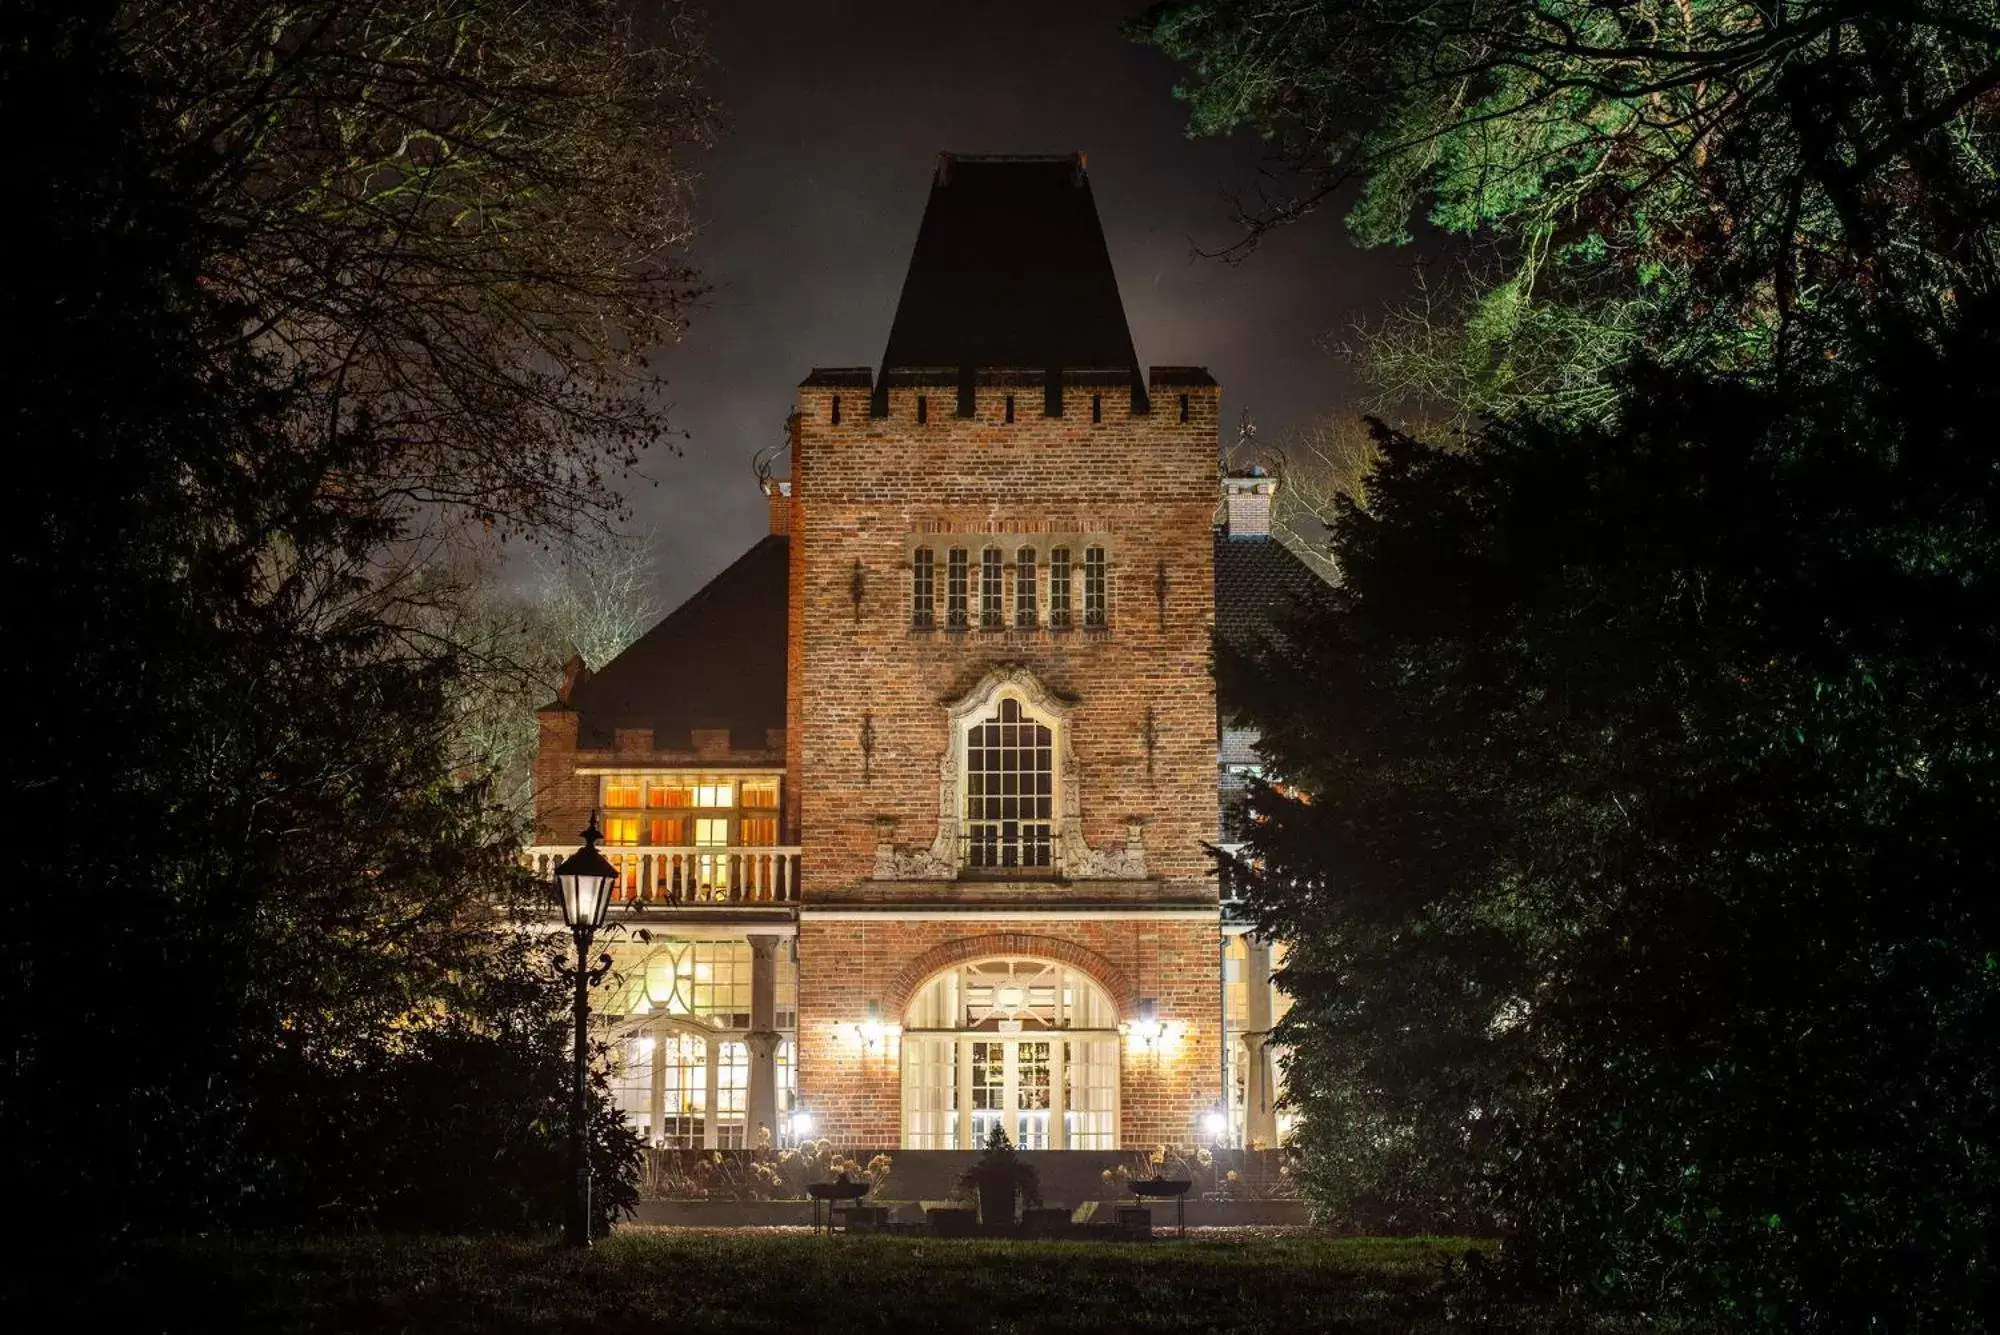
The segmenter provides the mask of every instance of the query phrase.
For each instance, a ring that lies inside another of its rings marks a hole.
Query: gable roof
[[[1214,576],[1215,626],[1218,637],[1243,647],[1276,630],[1282,612],[1325,592],[1327,583],[1278,539],[1269,535],[1233,536],[1218,530],[1214,538]]]
[[[1082,156],[992,157],[941,154],[883,359],[883,372],[915,368],[1128,370],[1138,378],[1138,362]]]
[[[770,535],[760,541],[595,674],[577,684],[570,703],[580,716],[580,736],[585,747],[608,741],[614,727],[653,727],[658,750],[690,748],[692,728],[729,728],[733,751],[766,750],[768,730],[785,727],[789,542],[784,535]]]

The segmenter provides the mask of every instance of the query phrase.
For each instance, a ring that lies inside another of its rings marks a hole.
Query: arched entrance
[[[1025,1149],[1117,1149],[1119,1111],[1117,1010],[1110,996],[1088,975],[1060,963],[1036,958],[994,957],[957,964],[935,975],[914,993],[904,1016],[901,1046],[903,1086],[903,1147],[915,1149],[970,1149],[980,1147],[993,1127],[1002,1127],[1016,1144]]]

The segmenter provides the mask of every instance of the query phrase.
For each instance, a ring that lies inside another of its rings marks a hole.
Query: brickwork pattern
[[[799,926],[801,1095],[836,1143],[899,1143],[902,1082],[897,1051],[868,1052],[853,1031],[874,1003],[894,1023],[925,980],[961,961],[1009,953],[1061,961],[1098,978],[1128,1020],[1141,997],[1153,998],[1177,1038],[1155,1054],[1121,1045],[1121,1143],[1188,1145],[1219,1090],[1218,923],[1144,915],[1147,907],[1216,903],[1205,842],[1215,840],[1215,711],[1209,666],[1219,390],[1205,377],[1154,379],[1150,411],[1135,411],[1128,383],[1072,375],[1058,416],[1045,415],[1041,375],[981,374],[971,417],[958,417],[956,384],[902,372],[890,378],[885,416],[872,415],[865,373],[813,377],[800,391],[792,454],[791,726],[800,791],[806,915]],[[1094,850],[1122,849],[1131,820],[1144,822],[1146,882],[1063,881],[891,883],[872,880],[882,831],[901,849],[929,849],[938,832],[940,763],[951,740],[946,711],[997,667],[1024,666],[1064,702],[1077,759],[1083,836]],[[999,546],[1008,569],[1004,609],[1012,622],[1014,552],[1026,537],[1099,534],[1111,555],[1108,626],[1098,629],[912,630],[908,552],[921,540],[938,552],[940,622],[945,549]],[[814,919],[811,906],[913,900],[934,910],[920,918]],[[1027,907],[1049,914],[1019,925],[937,916],[954,905]],[[1065,918],[1064,910],[1114,900],[1136,912],[1129,918]]]
[[[1038,922],[1028,930],[995,932],[993,922],[815,920],[807,916],[798,934],[800,1099],[815,1115],[818,1132],[839,1144],[899,1144],[902,1070],[894,1043],[878,1054],[865,1051],[853,1028],[878,1001],[885,1021],[900,1022],[910,997],[935,973],[970,959],[1011,954],[1060,959],[1104,982],[1125,1021],[1133,1018],[1133,1004],[1139,996],[1156,999],[1158,1018],[1171,1027],[1173,1037],[1156,1052],[1142,1052],[1120,1042],[1121,1146],[1189,1145],[1197,1138],[1200,1115],[1215,1103],[1219,1090],[1219,925],[1200,921],[1148,919]]]
[[[1148,869],[1170,890],[1214,897],[1204,843],[1215,839],[1215,717],[1209,661],[1212,619],[1212,527],[1219,390],[1211,384],[1182,391],[1156,388],[1150,413],[1135,413],[1124,387],[1070,384],[1061,417],[1043,416],[1039,374],[1032,387],[982,383],[972,419],[955,416],[955,394],[944,386],[894,385],[881,418],[853,388],[808,383],[800,392],[793,465],[793,691],[808,895],[835,898],[870,877],[881,821],[900,847],[928,848],[937,832],[939,764],[948,743],[945,710],[997,666],[1023,665],[1067,701],[1079,761],[1084,835],[1094,849],[1123,847],[1128,819],[1143,818]],[[999,545],[1011,567],[1013,534],[1105,533],[1113,542],[1107,629],[912,631],[906,539],[933,533],[937,547]],[[916,420],[919,395],[930,400],[925,422]],[[1016,398],[1015,421],[1005,419],[1008,394]]]

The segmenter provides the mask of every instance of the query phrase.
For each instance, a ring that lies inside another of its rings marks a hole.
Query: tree
[[[1255,786],[1249,893],[1263,927],[1292,944],[1283,980],[1308,1190],[1343,1221],[1502,1230],[1515,1276],[1657,1312],[1691,1306],[1753,1328],[1975,1328],[1988,1317],[2000,1183],[1994,1144],[2000,933],[1993,824],[2000,815],[2000,548],[1993,539],[2000,475],[1989,448],[2000,306],[1984,297],[1940,329],[1923,310],[1882,330],[1810,391],[1642,367],[1627,376],[1617,430],[1530,421],[1497,424],[1455,453],[1386,432],[1367,510],[1344,504],[1333,544],[1345,581],[1260,651],[1222,664],[1261,732],[1271,781]]]
[[[1134,33],[1185,64],[1193,133],[1255,127],[1299,174],[1299,188],[1245,209],[1249,240],[1355,187],[1349,227],[1365,245],[1403,242],[1418,219],[1473,242],[1481,258],[1469,283],[1450,292],[1444,329],[1431,317],[1390,327],[1388,377],[1460,385],[1477,413],[1524,405],[1597,421],[1613,408],[1605,375],[1640,351],[1663,364],[1813,375],[1847,351],[1884,305],[1947,308],[1989,288],[1995,268],[1995,125],[2000,13],[1989,0],[1445,0],[1171,0],[1134,22]]]
[[[667,428],[646,359],[677,334],[698,285],[681,252],[692,231],[690,149],[707,143],[712,112],[695,79],[705,58],[694,16],[672,3],[641,24],[617,1],[228,0],[201,6],[131,0],[119,10],[119,40],[147,84],[146,128],[164,170],[185,186],[187,205],[229,239],[205,259],[202,278],[239,307],[241,320],[208,332],[274,356],[296,380],[287,432],[337,434],[365,420],[374,445],[366,475],[340,478],[344,491],[461,518],[574,527],[615,505],[604,469],[629,464]]]
[[[398,1216],[369,1156],[462,1163],[474,1123],[521,1114],[541,1079],[560,1108],[563,1063],[551,1054],[555,979],[525,974],[508,907],[533,888],[516,862],[517,834],[454,748],[462,661],[451,645],[412,635],[411,589],[384,576],[388,556],[408,545],[407,511],[347,482],[381,475],[393,452],[362,414],[329,430],[297,430],[302,406],[320,402],[309,370],[241,332],[247,308],[213,277],[240,234],[221,224],[159,140],[157,89],[104,14],[53,4],[10,8],[0,53],[0,111],[64,127],[62,150],[38,157],[13,215],[25,259],[3,278],[9,316],[37,335],[19,346],[4,408],[20,522],[7,530],[5,622],[15,641],[0,676],[24,707],[0,770],[10,814],[31,837],[17,846],[6,959],[0,970],[0,1120],[14,1195],[35,1201],[49,1232],[349,1226]],[[472,1099],[453,1125],[419,1076],[447,1048],[509,1098]],[[565,1135],[559,1115],[510,1129],[528,1202],[564,1188],[536,1179]],[[615,1202],[637,1155],[599,1093],[595,1131]],[[492,1206],[489,1193],[459,1224],[534,1223],[549,1216]]]

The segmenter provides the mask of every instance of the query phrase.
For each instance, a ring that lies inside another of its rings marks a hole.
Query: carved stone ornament
[[[947,712],[947,742],[939,767],[939,815],[933,843],[928,847],[912,850],[894,843],[895,820],[878,818],[874,880],[951,880],[961,871],[957,844],[963,783],[960,768],[968,731],[998,709],[1002,698],[1014,698],[1026,712],[1049,726],[1056,736],[1056,871],[1063,880],[1140,879],[1147,877],[1142,818],[1127,820],[1125,845],[1118,849],[1094,850],[1082,835],[1080,768],[1068,723],[1068,706],[1026,667],[1010,666],[994,670]]]

